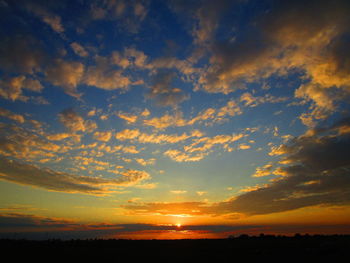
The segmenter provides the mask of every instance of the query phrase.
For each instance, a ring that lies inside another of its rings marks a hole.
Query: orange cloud
[[[135,123],[137,121],[138,117],[137,115],[126,114],[122,113],[117,113],[116,115],[120,118],[125,120],[126,121],[128,122],[126,123]]]
[[[62,124],[68,129],[73,132],[79,132],[77,131],[87,132],[91,132],[97,128],[97,124],[95,122],[88,120],[84,120],[84,118],[82,117],[72,109],[66,109],[59,114],[59,119]]]
[[[0,158],[0,179],[24,185],[28,185],[54,191],[70,193],[79,193],[97,195],[103,195],[111,192],[110,188],[117,186],[129,186],[137,184],[145,180],[150,179],[150,175],[146,171],[130,170],[122,171],[119,177],[111,179],[104,178],[70,174],[55,171],[48,169],[39,168],[33,165],[21,163],[16,161]]]
[[[23,101],[25,102],[29,100],[29,97],[25,96],[23,93],[23,89],[24,89],[36,92],[41,92],[44,87],[41,84],[38,80],[29,78],[22,75],[20,76],[2,80],[0,80],[0,96],[6,99],[14,101],[18,100]]]
[[[0,116],[3,117],[13,120],[19,123],[23,123],[25,122],[25,118],[21,115],[20,114],[16,114],[6,109],[0,108]]]
[[[78,93],[77,88],[81,81],[84,73],[84,66],[82,63],[73,61],[65,61],[62,59],[56,59],[47,68],[45,72],[46,77],[52,84],[63,88],[66,93],[71,96],[78,98],[82,95]]]
[[[110,131],[102,132],[98,132],[98,131],[94,133],[94,138],[100,141],[108,142],[110,140],[112,136],[112,132]]]
[[[83,57],[87,57],[89,54],[85,49],[83,46],[76,42],[72,42],[70,45],[76,55],[77,54],[79,56]]]

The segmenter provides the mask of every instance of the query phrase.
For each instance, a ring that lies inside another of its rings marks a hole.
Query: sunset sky
[[[66,1],[0,0],[0,237],[51,238],[218,238],[230,235],[267,233],[287,235],[297,233],[350,234],[350,1],[333,1],[214,0],[200,1],[172,0],[167,1],[87,0]]]

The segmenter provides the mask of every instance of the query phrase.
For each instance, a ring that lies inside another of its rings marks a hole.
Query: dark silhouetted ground
[[[111,260],[113,262],[143,262],[146,260],[150,262],[233,262],[239,260],[254,259],[259,260],[264,259],[277,259],[282,261],[291,259],[296,260],[333,260],[330,262],[340,262],[349,255],[350,247],[350,236],[341,235],[327,236],[304,236],[297,235],[293,237],[269,236],[250,237],[245,235],[239,237],[224,239],[190,240],[71,240],[67,241],[55,240],[38,241],[20,240],[12,240],[4,239],[0,240],[0,244],[2,259],[9,255],[11,260],[22,258],[26,260],[33,259],[45,260],[49,261],[54,260],[84,260],[88,259],[94,262],[103,262],[103,260]]]

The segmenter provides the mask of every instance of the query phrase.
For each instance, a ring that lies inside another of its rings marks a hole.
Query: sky
[[[41,239],[50,238],[118,238],[141,239],[221,238],[231,235],[264,233],[290,235],[295,233],[326,234],[350,234],[350,4],[348,0],[320,1],[228,0],[202,1],[168,0],[131,1],[121,0],[78,0],[74,1],[0,0],[0,237]]]

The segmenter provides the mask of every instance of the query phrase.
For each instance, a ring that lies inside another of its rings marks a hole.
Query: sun
[[[180,228],[182,226],[179,222],[178,224],[177,222],[176,227]]]

